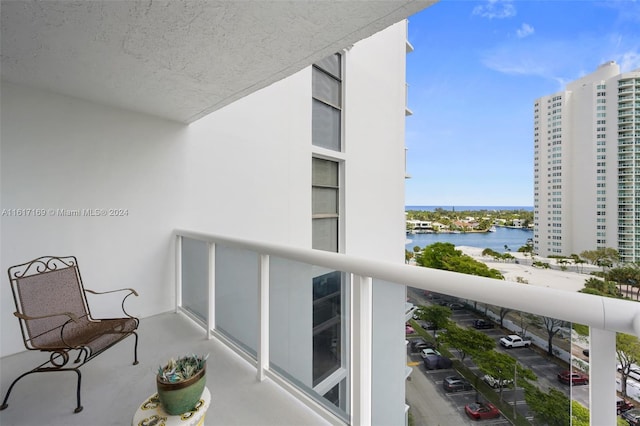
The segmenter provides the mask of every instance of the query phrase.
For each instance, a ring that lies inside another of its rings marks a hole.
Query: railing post
[[[260,254],[259,259],[259,288],[258,292],[259,338],[257,356],[257,377],[259,381],[263,381],[269,368],[269,278],[269,255]]]
[[[207,334],[207,339],[212,339],[212,330],[216,329],[215,314],[215,259],[216,247],[215,243],[209,243],[209,262],[208,269],[209,273],[208,278],[208,297]]]
[[[589,354],[590,392],[590,424],[594,426],[609,424],[615,424],[616,420],[616,378],[614,369],[616,364],[616,333],[611,331],[590,327],[590,350]]]
[[[372,291],[372,277],[353,275],[352,300],[351,373],[352,371],[351,392],[352,410],[351,415],[352,419],[351,424],[356,425],[371,425],[372,411]]]
[[[175,279],[176,283],[175,290],[175,313],[178,313],[179,308],[182,304],[182,236],[176,234],[175,249]]]

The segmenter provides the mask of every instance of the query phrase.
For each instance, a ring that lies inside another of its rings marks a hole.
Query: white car
[[[637,381],[640,381],[640,367],[635,364],[632,364],[629,370],[628,377],[633,379]],[[620,364],[618,364],[617,367],[617,372],[621,372],[622,369]]]
[[[421,357],[424,358],[425,358],[430,355],[441,355],[438,351],[432,348],[426,348],[421,351]]]
[[[487,374],[488,375],[484,375],[483,380],[484,381],[490,386],[495,389],[499,388],[500,387],[507,387],[514,382],[513,381],[512,379],[497,379]]]

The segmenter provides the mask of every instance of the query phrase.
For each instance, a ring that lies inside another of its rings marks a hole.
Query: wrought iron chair
[[[74,371],[77,375],[77,406],[74,413],[82,411],[80,391],[81,387],[81,374],[79,368],[117,343],[131,335],[135,336],[134,355],[134,365],[138,364],[137,355],[138,336],[136,332],[139,323],[138,319],[128,314],[124,308],[125,300],[131,295],[138,295],[134,289],[115,290],[102,293],[84,289],[77,261],[74,256],[62,257],[45,256],[20,265],[10,267],[8,272],[16,309],[14,315],[18,318],[25,346],[29,350],[37,350],[49,353],[49,360],[20,376],[12,382],[3,401],[0,411],[8,407],[7,401],[14,385],[22,378],[32,373],[58,371]],[[126,316],[122,318],[96,319],[91,316],[87,300],[86,293],[99,294],[113,293],[119,291],[129,291],[122,300],[122,310]],[[71,363],[70,358],[76,357]]]

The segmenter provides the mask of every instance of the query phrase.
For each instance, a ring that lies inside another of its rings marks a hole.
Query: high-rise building
[[[535,222],[534,251],[542,256],[578,254],[583,251],[609,247],[619,250],[621,262],[640,261],[640,70],[620,74],[620,66],[611,61],[600,65],[596,71],[566,85],[565,90],[536,99],[534,106],[534,216]]]
[[[320,7],[310,2],[195,2],[183,3],[99,2],[90,4],[2,2],[2,269],[45,255],[77,255],[90,288],[132,287],[145,297],[130,309],[144,319],[171,310],[178,304],[206,324],[215,318],[216,328],[251,358],[259,358],[260,324],[255,253],[217,246],[216,299],[208,306],[207,273],[202,274],[197,260],[207,258],[207,245],[187,237],[177,249],[173,231],[185,229],[243,239],[360,256],[403,265],[406,85],[407,17],[432,3],[421,1],[400,2],[328,2]],[[356,399],[350,389],[362,360],[353,352],[351,275],[345,271],[271,258],[270,316],[263,320],[271,342],[269,367],[314,399],[337,420],[379,424],[404,424],[407,412],[404,390],[407,371],[404,326],[407,306],[405,286],[377,281],[372,292],[371,364],[366,374],[368,395]],[[2,357],[24,350],[8,284],[2,286]],[[182,254],[181,280],[186,290],[177,303],[174,254]],[[359,409],[372,419],[358,420],[354,401],[368,399],[372,409]],[[86,214],[99,208],[100,218]]]

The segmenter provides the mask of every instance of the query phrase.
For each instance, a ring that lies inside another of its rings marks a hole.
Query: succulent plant
[[[209,355],[203,356],[193,354],[181,357],[177,359],[171,358],[165,366],[160,366],[157,373],[159,380],[165,383],[179,383],[192,377],[204,368],[207,359]]]

